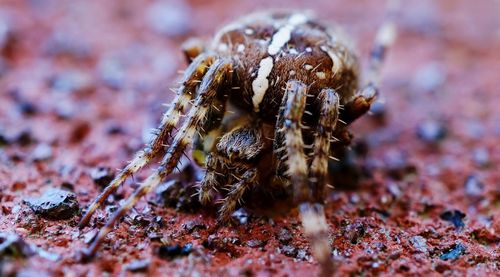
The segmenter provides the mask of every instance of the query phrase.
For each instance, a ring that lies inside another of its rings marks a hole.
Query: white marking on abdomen
[[[269,55],[274,55],[278,53],[285,44],[289,42],[291,38],[291,34],[295,27],[306,22],[307,22],[308,18],[303,14],[293,14],[289,19],[286,25],[281,28],[274,34],[272,38],[271,43],[268,48]]]
[[[252,100],[255,112],[259,112],[259,106],[262,101],[267,90],[269,86],[269,80],[267,79],[271,72],[273,67],[273,57],[268,57],[261,60],[259,66],[257,76],[252,83],[252,87],[254,95],[253,94]]]

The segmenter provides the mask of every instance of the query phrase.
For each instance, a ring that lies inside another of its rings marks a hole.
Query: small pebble
[[[44,44],[42,47],[44,54],[50,56],[65,56],[72,57],[78,59],[85,59],[90,57],[90,49],[88,45],[82,41],[66,33],[57,31],[44,42]]]
[[[52,188],[45,191],[43,195],[39,197],[25,199],[23,202],[33,210],[35,214],[37,214],[45,218],[55,220],[64,219],[68,219],[74,216],[79,210],[79,206],[75,194],[67,191],[55,188]]]
[[[199,229],[204,229],[208,228],[206,226],[202,221],[198,220],[194,219],[196,220],[190,220],[183,224],[182,226],[188,233],[192,233],[194,230]]]
[[[16,143],[22,146],[26,146],[35,142],[36,142],[36,140],[32,135],[31,131],[29,130],[24,130],[26,131],[22,131],[14,140]]]
[[[34,150],[33,151],[32,155],[33,161],[45,161],[51,159],[53,156],[53,152],[51,147],[50,146],[50,145],[42,143],[43,144],[38,144]]]
[[[109,56],[110,57],[105,57],[100,60],[97,67],[99,77],[104,83],[104,84],[113,89],[120,89],[124,86],[126,78],[126,72],[124,64],[118,58]]]
[[[466,180],[464,185],[465,187],[465,192],[468,196],[475,197],[482,196],[483,192],[484,185],[481,182],[476,175],[470,175],[472,176],[468,176]]]
[[[446,211],[440,215],[440,218],[443,220],[451,222],[455,227],[456,229],[460,229],[464,227],[465,225],[463,221],[463,220],[466,216],[465,214],[458,210],[454,210],[450,211]]]
[[[249,215],[247,211],[245,209],[241,208],[237,210],[230,216],[241,225],[243,225],[247,224],[249,219]]]
[[[443,123],[433,120],[428,120],[420,123],[417,127],[416,133],[418,138],[422,141],[429,144],[435,144],[443,140],[447,135],[447,130]]]
[[[429,92],[434,92],[438,90],[444,83],[446,79],[446,75],[441,65],[437,63],[430,63],[425,65],[418,69],[413,79],[413,85],[418,91]]]
[[[17,108],[22,114],[26,116],[30,116],[35,115],[38,111],[38,107],[34,104],[28,101],[24,100],[22,101],[17,103]]]
[[[192,21],[190,20],[192,17],[189,7],[181,1],[162,1],[158,1],[155,3],[151,4],[147,11],[147,21],[151,29],[156,32],[168,36],[179,36],[188,32],[192,26]]]
[[[279,233],[278,236],[278,240],[282,243],[287,243],[291,241],[293,237],[292,233],[287,229],[286,228],[282,228]]]
[[[296,256],[298,252],[297,248],[293,247],[295,246],[287,245],[285,245],[280,248],[281,253],[289,257],[296,257]]]
[[[65,71],[55,76],[49,81],[49,85],[53,92],[60,93],[74,93],[88,91],[92,89],[92,81],[90,77],[86,74],[82,72],[78,71]]]
[[[465,253],[466,248],[460,243],[456,243],[454,246],[444,252],[440,257],[441,260],[452,260],[456,259]]]
[[[266,242],[261,240],[255,239],[253,239],[248,241],[247,240],[246,244],[248,247],[255,248],[265,246]]]
[[[114,178],[115,177],[113,173],[110,168],[106,167],[95,167],[97,168],[92,168],[90,171],[90,175],[95,184],[103,188],[107,186]]]
[[[476,166],[483,168],[488,166],[489,164],[490,166],[490,158],[489,153],[487,149],[483,147],[478,147],[480,148],[475,148],[472,153],[472,159],[474,162]]]
[[[34,249],[24,241],[21,237],[14,233],[10,233],[2,232],[0,235],[0,261],[6,257],[21,258],[25,258],[34,255],[35,253]]]
[[[173,245],[164,245],[159,247],[158,250],[158,255],[162,258],[169,259],[173,259],[179,257],[186,256],[192,251],[193,245],[189,243],[181,247],[179,244]]]
[[[126,265],[125,268],[127,271],[134,272],[143,272],[147,270],[150,265],[150,260],[146,259],[144,260],[135,260]]]
[[[428,251],[427,244],[427,240],[421,236],[414,236],[410,238],[410,241],[413,246],[415,249],[416,250],[423,253],[427,253]]]

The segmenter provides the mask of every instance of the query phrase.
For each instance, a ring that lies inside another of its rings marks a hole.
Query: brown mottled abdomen
[[[332,88],[339,94],[341,103],[347,102],[354,94],[358,86],[358,65],[357,58],[348,41],[340,32],[328,27],[321,25],[305,14],[297,12],[275,12],[254,14],[226,26],[215,37],[211,47],[214,52],[233,61],[234,76],[232,92],[228,92],[232,103],[248,111],[260,113],[265,120],[274,121],[279,109],[287,80],[299,80],[309,86],[309,94],[316,95],[324,88]],[[308,101],[315,105],[315,97],[311,97]]]

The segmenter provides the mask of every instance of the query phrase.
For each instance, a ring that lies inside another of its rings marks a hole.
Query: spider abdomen
[[[318,95],[322,88],[328,87],[336,90],[340,97],[341,104],[352,98],[358,86],[358,65],[357,58],[348,40],[340,32],[331,27],[324,26],[305,14],[297,12],[268,12],[253,14],[226,26],[216,35],[212,43],[212,50],[222,57],[232,60],[234,72],[232,90],[229,95],[232,103],[250,112],[255,112],[261,114],[264,120],[273,121],[279,109],[287,80],[298,80],[309,86],[308,91],[309,95]]]

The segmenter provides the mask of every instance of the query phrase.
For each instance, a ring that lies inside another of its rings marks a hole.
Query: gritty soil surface
[[[79,261],[79,254],[118,205],[151,170],[147,168],[127,182],[108,202],[108,208],[99,211],[88,227],[80,231],[77,224],[88,205],[116,173],[150,137],[150,130],[157,124],[166,103],[172,98],[178,71],[186,67],[179,45],[191,36],[208,38],[224,23],[240,15],[262,8],[285,7],[314,10],[322,19],[337,21],[355,38],[362,58],[366,60],[376,29],[384,18],[384,1],[178,1],[109,1],[1,0],[0,9],[0,275],[65,275],[132,274],[136,272],[188,275],[196,273],[215,276],[236,275],[311,275],[319,270],[302,233],[296,210],[272,218],[240,211],[233,226],[217,227],[214,209],[201,209],[180,191],[165,191],[147,196],[108,236],[96,259],[86,263]],[[334,183],[336,189],[329,194],[326,208],[333,250],[339,273],[352,275],[435,274],[479,276],[498,275],[500,268],[500,146],[500,77],[500,3],[496,1],[428,1],[404,1],[404,9],[398,22],[400,33],[384,67],[382,90],[386,105],[375,107],[371,117],[365,117],[354,125],[355,142]],[[167,198],[179,194],[180,200]]]

